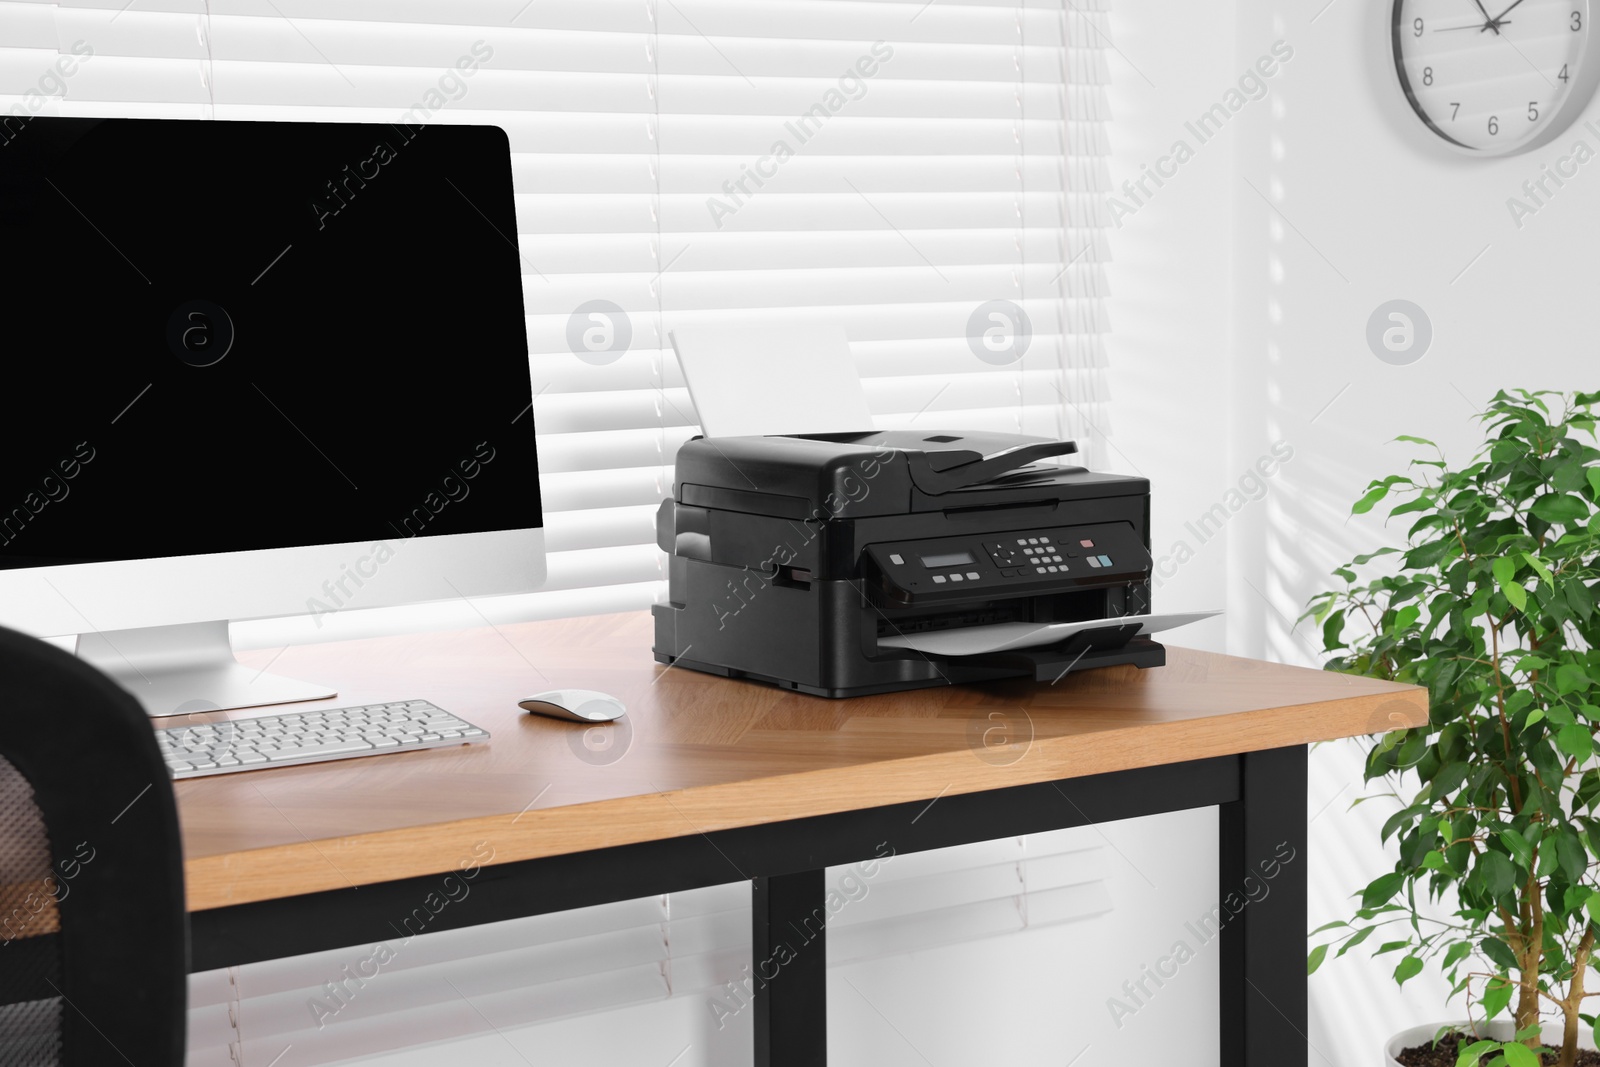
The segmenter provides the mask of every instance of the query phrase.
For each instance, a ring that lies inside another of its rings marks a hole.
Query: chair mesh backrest
[[[9,762],[0,756],[0,1067],[55,1067],[62,1063],[62,1015],[59,937],[60,915],[57,905],[58,884],[53,873],[50,840],[30,782]]]

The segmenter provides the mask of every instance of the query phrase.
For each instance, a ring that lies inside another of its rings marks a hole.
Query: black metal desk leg
[[[789,875],[755,878],[752,882],[755,1067],[825,1067],[827,1055],[825,917],[825,872],[819,869]]]
[[[1221,960],[1221,1063],[1227,1067],[1308,1067],[1308,998],[1305,966],[1307,923],[1307,749],[1302,746],[1244,754],[1241,758],[1241,799],[1219,808]]]

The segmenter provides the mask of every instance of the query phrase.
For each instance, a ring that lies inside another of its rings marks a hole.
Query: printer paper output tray
[[[880,647],[899,647],[939,656],[970,656],[1061,644],[1086,631],[1113,630],[1097,638],[1101,647],[1124,643],[1133,636],[1171,629],[1218,615],[1220,610],[1182,613],[1146,614],[1058,623],[1012,623],[972,626],[945,630],[888,636],[879,640]],[[1117,638],[1127,627],[1133,627],[1131,632]]]
[[[1165,647],[1148,636],[1137,634],[1138,626],[1130,626],[1083,631],[1056,645],[950,658],[945,662],[971,667],[994,668],[1017,674],[1031,673],[1036,681],[1054,683],[1068,673],[1116,665],[1130,665],[1141,668],[1165,666]]]

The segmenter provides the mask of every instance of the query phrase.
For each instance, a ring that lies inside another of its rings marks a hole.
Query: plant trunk
[[[1573,975],[1568,984],[1567,997],[1562,1004],[1564,1018],[1563,1039],[1557,1067],[1575,1067],[1580,1019],[1579,1013],[1585,994],[1585,978],[1595,940],[1592,926],[1585,933],[1574,955]]]
[[[1515,1027],[1518,1034],[1530,1026],[1536,1026],[1539,1022],[1539,1014],[1536,991],[1531,998],[1525,985],[1519,996],[1519,1001],[1515,1015]],[[1535,1037],[1524,1040],[1524,1044],[1536,1049],[1541,1042],[1536,1034]]]
[[[1530,948],[1520,961],[1519,989],[1515,1015],[1515,1026],[1518,1033],[1539,1023],[1540,1011],[1538,982],[1539,966],[1539,956],[1537,948]],[[1536,1037],[1523,1042],[1531,1048],[1538,1048],[1540,1042]]]
[[[1520,986],[1516,1011],[1516,1026],[1518,1033],[1530,1026],[1538,1026],[1540,1012],[1538,980],[1543,949],[1543,915],[1536,885],[1530,875],[1529,886],[1525,889],[1522,913],[1523,929],[1528,931],[1527,936],[1521,938],[1523,951],[1519,954],[1519,972]],[[1537,1036],[1523,1042],[1533,1049],[1537,1049],[1541,1043]]]

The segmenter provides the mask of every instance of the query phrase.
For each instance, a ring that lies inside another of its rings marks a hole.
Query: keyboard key
[[[373,747],[370,743],[356,739],[329,744],[286,748],[280,750],[269,757],[269,762],[281,762],[294,759],[307,759],[336,754],[370,751]]]

